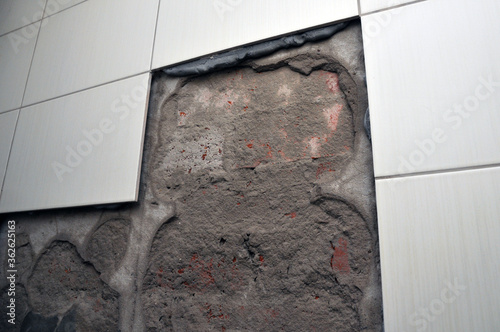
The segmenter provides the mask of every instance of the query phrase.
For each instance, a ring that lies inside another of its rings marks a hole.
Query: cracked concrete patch
[[[378,254],[370,144],[362,128],[366,96],[358,25],[352,25],[343,32],[342,41],[338,41],[340,33],[330,40],[290,51],[281,51],[267,58],[249,61],[239,68],[179,80],[177,86],[158,104],[161,114],[156,147],[149,170],[154,178],[153,189],[158,198],[176,201],[176,217],[160,229],[155,238],[149,256],[149,268],[144,279],[142,301],[147,329],[153,331],[210,330],[363,331],[381,330],[381,311]],[[330,52],[345,43],[346,38],[357,44],[350,52]],[[161,73],[155,80],[157,88],[170,80]],[[207,133],[217,133],[208,140]]]
[[[111,219],[106,222],[97,229],[91,237],[87,247],[87,253],[88,259],[94,263],[94,267],[101,273],[110,273],[114,272],[121,262],[126,251],[128,236],[130,229],[130,221],[123,219]]]
[[[46,317],[65,314],[74,307],[79,313],[79,319],[75,322],[77,329],[80,324],[84,326],[94,326],[94,331],[106,331],[117,330],[118,316],[118,293],[105,284],[99,277],[98,273],[91,264],[84,262],[73,245],[67,242],[55,241],[48,247],[35,264],[32,275],[29,279],[27,285],[27,290],[32,310],[36,313]]]

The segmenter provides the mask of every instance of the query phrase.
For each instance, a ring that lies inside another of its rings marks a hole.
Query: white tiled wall
[[[4,178],[7,165],[7,162],[9,155],[14,134],[16,123],[18,117],[19,111],[15,110],[16,111],[12,111],[0,114],[0,188],[2,188]]]
[[[0,3],[0,35],[10,32],[40,20],[42,18],[45,6],[47,0],[2,0]]]
[[[87,1],[43,20],[31,69],[23,105],[29,105],[38,102],[130,76],[149,71],[157,13],[158,1],[118,0],[108,0],[104,1]]]
[[[378,180],[376,185],[380,243],[385,331],[498,331],[500,320],[498,313],[500,306],[500,284],[497,279],[500,274],[500,196],[500,167],[475,170]]]
[[[48,0],[45,9],[44,13],[44,17],[46,17],[57,13],[61,11],[71,7],[88,0]]]
[[[0,180],[5,180],[0,198],[0,212],[119,202],[135,200],[137,195],[147,100],[143,87],[149,83],[150,70],[260,40],[361,15],[362,19],[370,105],[380,233],[382,274],[386,331],[495,331],[498,327],[499,289],[494,278],[499,275],[498,245],[500,238],[498,201],[500,190],[500,114],[500,50],[498,41],[500,5],[496,0],[469,1],[465,0],[358,0],[343,0],[306,2],[298,0],[256,1],[232,0],[199,1],[149,0],[5,0],[0,2]]]
[[[34,50],[40,22],[38,22],[9,33],[0,37],[0,113],[18,108],[21,106],[26,83]]]
[[[362,16],[364,46],[370,109],[380,243],[385,331],[495,331],[499,329],[500,288],[496,280],[500,272],[500,130],[500,67],[497,60],[500,56],[500,47],[498,42],[500,3],[495,0],[472,2],[465,0],[426,0]],[[388,8],[386,1],[361,0],[362,13]]]
[[[48,208],[110,203],[118,201],[133,201],[137,199],[139,175],[144,128],[147,105],[150,73],[144,74],[27,107],[21,110],[5,180],[4,192],[0,201],[0,212],[19,211]]]
[[[399,6],[416,2],[423,1],[428,1],[426,0],[360,0],[360,10],[361,14],[367,14],[367,13],[390,8]]]
[[[228,1],[224,0],[206,1],[192,0],[174,1],[161,1],[153,62],[153,69],[173,64],[204,55],[299,30],[317,26],[348,18],[358,16],[357,0],[318,0],[314,1],[266,0],[234,0]]]
[[[370,106],[374,110],[371,119],[373,138],[375,175],[382,176],[500,163],[500,145],[492,142],[500,142],[500,130],[496,129],[500,122],[500,61],[500,43],[496,43],[500,29],[500,1],[484,0],[479,4],[464,0],[431,0],[362,17],[365,41],[366,67]],[[381,27],[378,22],[386,22]]]

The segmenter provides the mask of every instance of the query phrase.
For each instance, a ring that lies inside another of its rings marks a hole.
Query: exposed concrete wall
[[[3,217],[17,221],[17,254],[19,277],[17,287],[17,330],[42,325],[49,331],[145,331],[380,331],[382,327],[381,299],[371,149],[363,127],[363,118],[367,105],[360,26],[353,22],[347,29],[322,42],[307,44],[299,49],[279,51],[270,56],[244,63],[241,67],[197,77],[173,78],[159,72],[153,79],[139,202],[107,210],[85,208],[17,214]],[[6,278],[1,275],[2,309],[6,300]],[[2,331],[8,325],[3,314],[0,321]]]

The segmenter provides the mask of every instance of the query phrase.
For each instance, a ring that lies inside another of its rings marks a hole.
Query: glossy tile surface
[[[360,0],[360,4],[361,14],[364,14],[375,11],[389,8],[400,5],[412,3],[418,1],[424,1],[422,0]]]
[[[380,244],[385,331],[497,331],[500,324],[498,312],[500,305],[500,284],[497,279],[500,274],[500,206],[499,202],[500,184],[500,168],[487,168],[478,170],[380,180],[376,181]]]
[[[0,35],[7,33],[35,22],[42,18],[46,0],[2,0],[0,3]]]
[[[88,0],[48,0],[47,3],[44,14],[44,18],[45,17],[52,15],[70,7]]]
[[[150,67],[152,49],[158,5],[158,0],[108,0],[106,1],[87,1],[43,20],[44,24],[41,29],[23,105],[28,105],[133,75],[148,71]]]
[[[313,3],[296,0],[275,0],[271,1],[263,0],[246,1],[240,0],[233,1],[221,0],[209,1],[187,0],[180,1],[168,0],[162,0],[160,7],[153,60],[153,69],[158,68],[230,48],[262,40],[268,38],[344,19],[358,15],[357,0],[318,0]]]
[[[149,73],[148,73],[25,108],[21,110],[5,181],[3,194],[0,200],[0,212],[18,211],[133,201],[137,196],[140,171],[144,129],[149,87]]]
[[[2,195],[1,194],[5,172],[7,165],[9,155],[16,124],[17,118],[19,111],[15,110],[10,112],[0,114],[0,200]]]
[[[23,95],[34,50],[40,22],[39,22],[0,37],[0,113],[6,111],[15,109],[21,106]]]
[[[479,4],[465,0],[430,0],[362,17],[364,46],[372,129],[375,175],[382,176],[500,163],[500,110],[500,43],[496,43],[500,29],[500,2],[493,0],[484,0]]]

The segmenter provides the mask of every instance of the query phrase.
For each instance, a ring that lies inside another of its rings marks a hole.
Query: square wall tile
[[[21,109],[0,203],[0,213],[9,212],[135,201],[138,193],[150,74],[148,73]]]
[[[9,112],[0,114],[0,200],[2,195],[1,194],[3,183],[9,155],[14,134],[19,110]]]
[[[180,1],[168,0],[161,0],[153,61],[153,69],[181,62],[212,53],[305,29],[357,16],[358,12],[357,0],[318,0],[313,3],[296,0],[261,0],[245,1],[241,0],[231,1],[221,0],[209,1],[187,0]]]
[[[500,110],[500,43],[496,43],[500,29],[500,2],[493,0],[485,0],[478,3],[462,0],[429,0],[395,9],[368,15],[362,17],[362,24],[373,142],[374,164],[376,177],[500,163]]]
[[[498,312],[500,305],[500,284],[497,279],[500,274],[500,206],[499,202],[500,184],[500,168],[485,168],[476,170],[376,180],[377,211],[379,230],[385,331],[497,331],[500,324]]]
[[[7,33],[35,22],[41,20],[42,18],[45,6],[47,0],[2,0],[0,3],[0,35]],[[58,0],[62,2],[66,0]]]
[[[424,0],[360,0],[360,6],[361,14],[364,14],[375,11],[389,8],[418,1],[426,1]]]
[[[89,0],[48,0],[47,3],[44,14],[44,17],[46,17],[54,14],[78,4]]]
[[[110,0],[106,1],[87,1],[43,20],[23,105],[28,105],[98,85],[149,71],[150,65],[158,5],[158,0]]]
[[[20,107],[22,102],[24,92],[38,33],[40,21],[0,37],[0,113],[6,111],[12,110]]]

